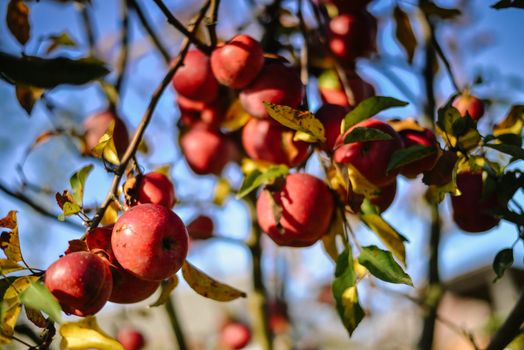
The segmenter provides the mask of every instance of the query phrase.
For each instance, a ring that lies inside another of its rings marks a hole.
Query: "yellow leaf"
[[[153,171],[153,172],[162,174],[163,175],[169,178],[170,176],[171,170],[171,166],[170,164],[166,164],[155,168]]]
[[[327,234],[322,237],[322,241],[324,249],[335,263],[339,255],[339,252],[337,246],[337,236],[343,236],[344,232],[344,224],[340,210],[336,210],[335,215],[334,215]]]
[[[161,293],[157,301],[150,305],[148,306],[151,307],[156,307],[165,304],[170,297],[171,293],[177,286],[179,282],[178,278],[175,274],[173,276],[161,282]]]
[[[10,339],[14,332],[14,328],[21,310],[22,305],[21,305],[19,297],[22,292],[29,287],[32,283],[37,281],[39,277],[33,276],[25,276],[16,279],[7,289],[4,295],[1,306],[0,323],[0,343],[6,343],[10,342]]]
[[[241,164],[241,169],[243,173],[247,175],[255,170],[260,170],[262,173],[274,164],[267,162],[263,161],[259,161],[253,160],[249,158],[243,158]]]
[[[25,312],[28,319],[36,326],[40,328],[45,328],[47,324],[47,320],[46,319],[40,311],[30,308],[26,306],[25,308]]]
[[[115,125],[115,121],[112,121],[109,126],[107,130],[104,134],[100,139],[98,144],[91,150],[92,153],[95,157],[102,158],[111,163],[116,165],[120,165],[120,160],[117,153],[113,138],[113,133]]]
[[[5,275],[15,271],[19,271],[25,269],[25,268],[19,265],[15,262],[9,259],[4,259],[0,258],[0,273]]]
[[[493,135],[496,136],[509,133],[519,135],[521,135],[524,124],[524,105],[517,105],[512,107],[507,116],[501,122],[494,126],[493,131]]]
[[[271,117],[283,125],[294,130],[303,132],[310,135],[312,139],[322,142],[325,142],[325,131],[322,123],[314,115],[314,114],[308,111],[299,111],[287,106],[277,105],[266,102],[263,103]]]
[[[360,280],[363,278],[364,278],[367,273],[367,269],[362,265],[358,262],[358,259],[354,259],[354,269],[358,280]]]
[[[62,338],[60,349],[63,350],[67,349],[72,350],[92,349],[93,348],[101,350],[124,350],[124,348],[118,341],[111,337],[102,330],[97,323],[96,318],[92,316],[89,316],[77,322],[66,323],[61,326],[59,331]]]
[[[315,137],[308,133],[301,131],[296,131],[293,138],[293,141],[302,141],[310,143],[314,143],[318,141],[317,140]]]
[[[229,195],[230,195],[231,191],[231,187],[229,183],[226,179],[222,178],[220,178],[215,187],[214,191],[213,202],[215,205],[222,206]]]
[[[120,208],[118,204],[113,200],[106,209],[103,217],[102,218],[101,223],[103,226],[108,225],[114,224],[118,218],[118,216]]]
[[[249,120],[250,116],[243,108],[239,100],[237,98],[230,106],[226,114],[224,119],[221,123],[220,127],[229,131],[234,131],[239,129],[245,125]]]
[[[381,240],[397,259],[405,266],[406,262],[405,261],[406,256],[404,242],[400,234],[388,223],[379,215],[375,214],[364,214],[359,217],[372,231],[374,231]]]
[[[5,218],[0,219],[0,226],[12,230],[10,231],[4,231],[0,236],[0,246],[3,251],[8,259],[16,263],[17,262],[22,261],[22,257],[20,247],[18,232],[18,226],[17,222],[16,211],[10,211]]]
[[[6,20],[8,28],[18,41],[20,43],[24,46],[29,39],[30,35],[29,10],[27,5],[21,0],[11,0],[8,5],[7,9],[7,13]]]
[[[223,283],[217,281],[212,278],[188,262],[185,261],[182,267],[182,273],[185,280],[193,290],[204,297],[218,301],[230,301],[242,297],[246,297],[245,293],[237,289]]]
[[[372,198],[376,196],[380,193],[380,189],[364,177],[351,163],[346,164],[349,178],[352,188],[353,192],[363,195],[368,198]]]
[[[24,109],[30,115],[34,105],[40,98],[44,92],[44,89],[23,84],[17,83],[15,88],[16,92],[16,96],[19,103]]]

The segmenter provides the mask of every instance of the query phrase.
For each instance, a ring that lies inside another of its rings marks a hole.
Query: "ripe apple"
[[[500,219],[493,215],[490,211],[496,208],[498,204],[496,193],[491,194],[487,198],[483,196],[483,191],[484,187],[483,183],[482,172],[465,171],[457,174],[456,178],[457,186],[461,193],[461,196],[452,196],[451,200],[453,211],[453,218],[455,222],[463,231],[475,233],[486,231],[494,227],[499,223]]]
[[[300,79],[293,69],[278,62],[273,62],[265,65],[255,80],[249,85],[242,90],[239,96],[241,103],[247,113],[256,118],[268,118],[269,116],[263,104],[265,102],[297,108],[300,104],[304,96],[304,88]]]
[[[122,344],[125,350],[138,350],[142,349],[145,345],[145,340],[143,334],[139,331],[133,328],[124,328],[119,331],[117,336],[117,340]]]
[[[271,194],[267,191],[261,192],[256,205],[258,222],[263,231],[278,245],[283,246],[301,247],[313,245],[317,241],[327,232],[332,218],[334,207],[333,197],[327,185],[319,179],[311,175],[303,173],[296,173],[287,176],[281,189],[272,194],[276,204],[282,207],[282,216],[280,220],[282,233],[277,226],[272,205]]]
[[[332,151],[335,145],[337,139],[340,135],[341,123],[345,116],[349,111],[349,109],[345,107],[339,105],[331,104],[323,104],[320,108],[315,114],[316,118],[320,120],[324,127],[326,139],[326,148],[330,151]]]
[[[429,171],[434,167],[437,162],[439,157],[438,144],[435,134],[431,130],[424,128],[424,131],[410,130],[408,129],[399,131],[399,133],[404,143],[404,147],[407,148],[412,146],[421,145],[427,147],[435,147],[435,153],[415,161],[407,164],[400,169],[401,174],[408,178],[414,178],[420,174],[420,173]]]
[[[397,182],[395,181],[390,184],[390,185],[380,188],[380,193],[375,197],[370,200],[371,203],[377,207],[380,213],[384,212],[390,207],[394,200],[396,195],[397,189]]]
[[[64,312],[82,317],[95,314],[105,305],[112,291],[112,278],[109,264],[101,258],[90,252],[76,252],[65,255],[53,263],[47,270],[45,274],[45,285],[48,289],[56,298],[59,302]]]
[[[217,131],[203,127],[197,127],[195,126],[181,137],[180,142],[182,151],[190,168],[197,174],[201,175],[208,174],[212,174],[219,175],[227,163],[235,158],[237,154],[236,146],[229,138]]]
[[[155,204],[140,204],[126,211],[116,222],[112,234],[112,246],[113,252],[119,264],[127,271],[141,279],[157,281],[170,277],[180,269],[187,255],[188,247],[188,237],[186,229],[181,219],[176,214],[166,207]]]
[[[452,104],[459,112],[463,118],[468,114],[473,120],[478,121],[484,114],[485,109],[484,108],[484,103],[479,98],[469,94],[470,93],[464,93],[464,94],[457,96],[454,100]]]
[[[401,137],[392,127],[385,123],[376,119],[368,119],[355,125],[349,129],[346,135],[354,129],[358,127],[373,128],[384,132],[392,136],[391,140],[356,142],[347,144],[343,144],[344,136],[341,135],[337,141],[336,149],[333,158],[336,163],[345,164],[351,164],[370,182],[379,187],[383,187],[393,182],[400,169],[393,170],[387,173],[388,164],[394,152],[402,148],[403,144]]]
[[[319,90],[323,103],[332,104],[348,107],[350,106],[342,83],[335,72],[323,73],[319,78]],[[346,69],[345,72],[347,82],[352,92],[355,106],[364,100],[375,95],[375,89],[371,84],[363,80],[354,70]]]
[[[122,157],[126,150],[129,143],[129,137],[127,129],[123,121],[113,111],[108,110],[89,116],[84,122],[84,138],[86,145],[87,152],[89,152],[98,144],[100,139],[106,132],[112,122],[114,122],[113,138],[116,150],[119,157]]]
[[[213,52],[211,56],[211,68],[217,80],[224,85],[236,89],[242,88],[249,84],[253,81],[264,65],[264,53],[262,47],[258,41],[247,35],[236,35],[232,40],[225,44],[217,47]]]
[[[347,13],[343,13],[329,21],[328,34],[328,42],[331,52],[340,60],[342,64],[350,65],[356,58],[365,56],[374,51],[376,46],[377,20],[368,12],[364,10]]]
[[[190,238],[198,240],[202,240],[211,238],[214,230],[214,226],[213,222],[211,218],[205,215],[199,215],[187,225],[188,234]]]
[[[93,252],[100,250],[104,251],[108,260],[111,264],[115,264],[116,260],[112,251],[111,244],[111,238],[112,232],[114,225],[106,225],[108,226],[98,227],[91,230],[87,233],[85,242],[89,250]]]
[[[183,96],[179,95],[176,100],[180,111],[180,120],[183,126],[191,127],[197,124],[202,123],[212,128],[219,128],[221,123],[225,117],[230,102],[228,98],[220,98],[208,103],[204,103],[199,101],[195,101],[188,99]]]
[[[217,95],[218,95],[219,85],[212,72],[210,63],[208,57],[198,50],[194,49],[190,49],[187,54],[184,61],[184,65],[177,71],[173,78],[172,82],[175,89],[180,95],[192,100],[204,102],[210,102],[216,99]]]
[[[232,321],[225,324],[220,331],[219,340],[220,345],[229,350],[236,350],[241,349],[245,347],[249,344],[252,335],[250,328],[246,325],[242,323],[236,321]]]
[[[109,298],[109,301],[121,304],[126,304],[135,303],[144,300],[153,294],[158,288],[160,284],[160,281],[151,281],[138,278],[126,271],[117,263],[110,267],[113,278],[113,287],[112,292]]]
[[[146,174],[139,180],[137,201],[140,204],[150,203],[162,205],[168,208],[172,208],[176,201],[174,186],[170,179],[166,175],[156,172],[151,172]]]
[[[307,158],[308,154],[309,144],[303,141],[293,141],[293,137],[295,132],[270,119],[259,119],[251,118],[244,127],[242,133],[242,143],[246,152],[251,159],[266,161],[275,164],[284,164],[290,167],[295,167],[302,163]]]

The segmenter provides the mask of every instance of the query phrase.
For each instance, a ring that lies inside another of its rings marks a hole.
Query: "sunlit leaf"
[[[231,186],[228,181],[224,178],[220,178],[216,184],[214,190],[213,198],[213,202],[215,205],[222,206],[231,193]]]
[[[90,151],[95,157],[102,158],[111,163],[116,165],[120,164],[120,161],[113,138],[113,133],[115,125],[115,121],[111,121],[111,122],[103,136],[100,138],[99,143]]]
[[[358,258],[358,262],[365,267],[371,274],[380,279],[387,282],[394,283],[405,284],[411,286],[413,286],[411,279],[396,262],[392,256],[391,252],[380,249],[375,246],[368,246],[362,248],[361,252]]]
[[[396,25],[396,37],[399,42],[402,46],[406,52],[408,58],[408,62],[412,63],[415,52],[417,45],[417,40],[412,27],[409,16],[397,5],[394,10],[394,17]]]
[[[48,59],[30,56],[17,57],[0,51],[0,72],[11,80],[15,82],[43,88],[52,88],[58,85],[63,84],[82,85],[107,75],[109,71],[102,62],[92,58],[85,58],[75,60],[63,57]]]
[[[341,133],[344,134],[348,129],[357,124],[375,115],[384,110],[395,107],[402,107],[408,105],[408,102],[401,101],[391,97],[379,96],[375,96],[367,99],[361,102],[352,110],[345,116],[341,124]]]
[[[322,237],[322,241],[324,249],[330,258],[331,258],[335,263],[339,255],[339,252],[337,246],[337,236],[343,236],[344,232],[344,224],[340,210],[336,210],[332,220],[327,234]]]
[[[286,176],[290,170],[284,165],[273,165],[263,172],[259,170],[255,170],[250,173],[245,177],[243,182],[237,194],[237,199],[242,198],[256,189],[260,186],[264,184],[268,184],[273,182],[277,179]]]
[[[27,5],[21,0],[11,0],[7,7],[7,11],[6,18],[7,26],[12,34],[14,35],[18,42],[25,46],[30,37],[29,9]]]
[[[350,246],[348,247],[337,257],[335,273],[335,278],[332,285],[333,296],[335,297],[337,311],[345,327],[348,330],[350,337],[364,317],[364,312],[361,307],[358,300],[358,293],[356,287],[356,274],[354,270],[354,264]]]
[[[161,293],[158,299],[152,304],[148,306],[153,307],[155,307],[160,306],[166,303],[169,299],[171,295],[171,293],[177,286],[179,282],[178,277],[175,275],[161,282]]]
[[[322,123],[314,115],[314,114],[308,111],[300,111],[287,106],[278,105],[264,102],[264,106],[271,117],[281,124],[293,130],[303,132],[310,135],[311,139],[316,141],[325,142],[325,131]]]
[[[73,47],[77,46],[76,42],[72,39],[68,32],[62,32],[62,33],[55,35],[50,35],[47,39],[51,41],[50,42],[49,46],[48,46],[45,51],[47,55],[48,54],[52,52],[61,46]]]
[[[23,84],[16,84],[16,96],[19,103],[22,108],[30,115],[34,105],[40,98],[44,92],[44,89],[30,86]]]
[[[84,187],[87,177],[93,169],[95,167],[91,164],[81,168],[81,169],[73,174],[70,179],[70,182],[73,193],[72,194],[74,201],[78,206],[83,207],[83,201]]]
[[[373,197],[380,193],[380,189],[375,185],[368,180],[350,163],[344,165],[347,167],[347,172],[351,185],[353,192],[363,195],[368,198]]]
[[[4,252],[7,258],[12,261],[16,263],[22,261],[22,256],[20,246],[18,228],[16,211],[10,211],[5,218],[0,219],[0,227],[6,228],[11,231],[3,231],[0,236],[0,247]]]
[[[234,131],[239,129],[245,125],[249,120],[250,116],[244,109],[238,98],[230,106],[226,112],[225,116],[220,125],[221,128],[230,131]]]
[[[360,217],[365,224],[374,232],[375,232],[380,239],[384,244],[405,267],[406,261],[406,255],[404,241],[403,236],[399,233],[388,223],[379,215],[375,214],[370,214],[364,213]]]
[[[524,105],[516,105],[512,106],[508,114],[500,123],[496,124],[493,128],[493,132],[494,136],[498,136],[504,134],[510,134],[521,135],[524,124]]]
[[[21,266],[17,263],[9,259],[6,259],[0,258],[0,273],[4,275],[8,274],[15,271],[19,271],[25,269],[25,268]]]
[[[229,301],[242,297],[246,297],[245,293],[235,288],[223,283],[217,281],[212,278],[188,262],[185,261],[182,267],[182,273],[185,280],[195,292],[207,298],[222,302]]]
[[[101,223],[104,226],[114,224],[118,218],[120,207],[117,202],[113,200],[106,209],[102,218]]]
[[[506,270],[512,266],[514,261],[513,252],[513,248],[509,248],[501,250],[497,254],[493,262],[493,269],[495,272],[497,277],[492,281],[495,282],[501,278],[502,278]]]
[[[111,337],[102,330],[95,319],[92,315],[80,320],[81,321],[65,323],[61,326],[59,331],[62,338],[60,346],[60,350],[78,350],[91,349],[93,348],[101,350],[124,350],[124,348],[118,341]]]
[[[21,293],[20,298],[21,303],[28,307],[46,313],[54,322],[61,323],[61,312],[62,310],[57,300],[45,286],[40,282],[34,282]]]

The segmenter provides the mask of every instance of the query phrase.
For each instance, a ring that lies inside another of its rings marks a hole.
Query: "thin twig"
[[[139,20],[141,24],[160,53],[167,64],[171,61],[171,55],[167,49],[162,43],[159,38],[154,31],[144,11],[136,0],[128,0],[131,7],[137,15]]]
[[[175,309],[174,293],[173,295],[168,299],[164,305],[166,310],[175,335],[178,347],[179,350],[184,350],[188,349],[183,330],[182,330],[180,321],[179,320]]]
[[[301,71],[300,75],[302,83],[307,90],[309,79],[309,72],[308,68],[309,64],[309,53],[308,34],[306,25],[304,19],[302,9],[303,4],[302,0],[298,0],[297,8],[297,15],[299,19],[299,26],[303,37],[304,43],[301,50],[300,55]],[[305,105],[309,111],[309,104],[307,100],[307,92],[305,95]]]
[[[457,93],[461,91],[461,90],[453,72],[450,64],[440,45],[437,40],[435,35],[434,30],[432,30],[431,39],[431,43],[439,57],[442,61],[447,71],[452,84],[454,87]]]
[[[218,39],[217,38],[216,28],[218,17],[218,13],[220,2],[220,0],[211,0],[211,7],[210,9],[211,15],[208,21],[207,26],[208,31],[210,39],[210,44],[211,48],[214,48],[217,44]]]
[[[115,88],[118,93],[118,95],[121,99],[122,93],[122,87],[124,79],[126,75],[126,69],[128,64],[129,52],[130,33],[129,22],[129,5],[127,0],[121,0],[121,29],[120,31],[122,36],[121,39],[121,44],[120,51],[118,59],[116,66],[117,78],[115,84]]]
[[[189,30],[177,19],[174,16],[171,12],[163,2],[162,0],[153,0],[166,17],[169,23],[171,24],[179,31],[193,44],[201,51],[207,55],[211,55],[211,48],[204,43],[196,36],[195,32]]]
[[[85,34],[86,34],[89,51],[90,56],[96,56],[96,41],[94,33],[93,25],[92,21],[87,4],[79,4],[80,8],[80,13],[82,20]]]

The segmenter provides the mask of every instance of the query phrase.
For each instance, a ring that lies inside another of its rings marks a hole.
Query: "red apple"
[[[242,90],[239,96],[242,105],[247,113],[256,118],[267,118],[269,116],[262,102],[267,102],[280,105],[285,105],[296,109],[300,104],[304,96],[304,88],[300,79],[293,69],[278,62],[274,62],[265,65],[260,73],[252,83]]]
[[[238,322],[230,322],[224,325],[220,331],[219,342],[221,346],[228,350],[236,350],[241,349],[247,346],[251,339],[251,332],[250,328],[246,325],[242,323]]]
[[[484,114],[484,103],[478,98],[468,93],[464,93],[464,94],[457,96],[454,100],[452,105],[458,110],[462,117],[469,115],[473,120],[478,121]]]
[[[374,119],[368,119],[355,125],[349,129],[346,135],[354,129],[358,127],[373,128],[384,132],[392,136],[391,140],[356,142],[347,144],[343,144],[344,136],[340,136],[335,147],[334,162],[342,164],[351,164],[370,182],[379,187],[383,187],[393,182],[400,169],[393,170],[387,174],[388,164],[394,152],[402,148],[403,144],[402,140],[398,133],[389,125],[381,121]]]
[[[425,128],[424,131],[410,130],[408,129],[400,131],[399,133],[404,143],[404,147],[407,148],[413,146],[419,145],[427,147],[434,147],[435,151],[434,153],[418,160],[407,164],[400,169],[400,173],[408,178],[414,178],[420,174],[420,173],[429,171],[434,167],[437,162],[439,157],[438,144],[435,134],[430,130]]]
[[[350,65],[356,58],[366,56],[375,50],[375,46],[377,27],[376,19],[367,11],[355,11],[357,12],[344,13],[334,18],[329,22],[328,37],[329,48],[336,57],[341,60],[343,64]]]
[[[236,36],[226,44],[218,47],[214,50],[211,56],[211,64],[212,70],[217,80],[224,85],[236,89],[242,88],[249,84],[253,81],[264,65],[264,53],[262,47],[258,41],[247,35],[242,34]]]
[[[101,250],[105,252],[110,263],[115,263],[116,261],[112,252],[111,243],[111,238],[112,232],[114,225],[106,225],[108,226],[99,227],[95,228],[87,233],[85,241],[89,250],[94,252],[97,250]]]
[[[168,208],[172,208],[176,202],[174,186],[170,179],[166,176],[157,172],[151,172],[146,174],[139,180],[138,191],[138,196],[137,200],[139,204],[152,203],[162,205]]]
[[[396,180],[389,185],[380,188],[380,193],[375,197],[370,200],[371,203],[377,207],[380,213],[384,212],[390,207],[394,200],[396,195],[397,189],[397,185]]]
[[[219,128],[227,112],[229,105],[229,99],[222,97],[209,103],[205,103],[191,100],[179,95],[177,98],[177,103],[180,110],[180,119],[183,126],[192,127],[197,124],[202,123],[212,128]]]
[[[123,328],[118,332],[117,339],[123,346],[125,350],[138,350],[142,349],[145,345],[145,340],[143,334],[137,330],[132,328]]]
[[[461,196],[452,196],[451,200],[453,211],[453,218],[455,222],[463,231],[475,233],[486,231],[494,227],[499,223],[500,219],[493,215],[490,211],[496,208],[498,204],[496,193],[491,194],[488,198],[483,196],[484,186],[482,176],[482,172],[475,172],[468,171],[457,174],[456,178],[457,186],[461,193]]]
[[[113,287],[112,292],[109,298],[109,301],[121,304],[126,304],[135,303],[144,300],[153,294],[158,288],[160,284],[160,281],[151,281],[138,278],[126,271],[120,265],[116,264],[111,266],[111,270],[113,279]]]
[[[101,258],[90,252],[75,252],[66,255],[54,262],[47,270],[45,276],[45,285],[56,298],[66,313],[77,315],[82,317],[95,314],[105,305],[112,291],[112,278],[109,264]]]
[[[256,205],[258,222],[263,231],[278,245],[283,246],[303,247],[312,245],[327,233],[334,209],[334,202],[333,197],[327,185],[316,177],[303,173],[296,173],[287,176],[281,189],[273,195],[275,202],[282,207],[283,212],[280,222],[282,233],[277,226],[272,205],[271,194],[267,191],[261,192]]]
[[[194,127],[180,138],[181,149],[189,166],[195,173],[200,175],[209,174],[219,175],[227,163],[235,158],[237,150],[235,144],[228,138],[219,132],[203,127]]]
[[[194,49],[188,51],[184,61],[184,65],[178,70],[173,78],[172,82],[175,89],[180,95],[192,100],[206,102],[210,102],[216,99],[219,90],[219,86],[212,72],[210,63],[208,57],[198,50]]]
[[[205,215],[199,215],[187,225],[188,235],[189,233],[190,238],[198,240],[208,239],[212,237],[214,229],[214,225],[212,219]]]
[[[180,269],[187,255],[188,247],[188,237],[186,229],[181,219],[176,214],[166,207],[155,204],[140,204],[126,211],[115,223],[112,235],[112,246],[113,252],[119,264],[127,271],[141,279],[157,281],[170,277]]]
[[[123,121],[113,112],[108,110],[108,111],[101,112],[90,116],[84,121],[84,140],[85,138],[87,152],[89,152],[99,143],[100,139],[106,132],[112,122],[114,122],[113,137],[116,150],[119,157],[122,157],[126,150],[129,143],[129,137],[127,129]]]
[[[350,106],[342,83],[335,72],[328,71],[319,76],[319,90],[323,103],[332,104],[348,107]],[[375,91],[374,86],[363,80],[354,70],[346,69],[345,73],[347,81],[353,95],[355,106],[364,100],[375,95]]]
[[[255,160],[266,161],[275,164],[284,164],[290,167],[296,167],[306,159],[308,154],[309,144],[303,141],[293,141],[293,137],[295,132],[272,120],[266,119],[258,119],[252,118],[244,127],[242,133],[242,143],[245,150],[249,157]]]
[[[326,143],[325,144],[328,150],[332,151],[335,145],[337,139],[340,135],[341,123],[345,116],[349,111],[349,109],[345,107],[339,105],[331,104],[323,104],[320,108],[315,114],[316,118],[320,120],[324,127],[326,139]]]

